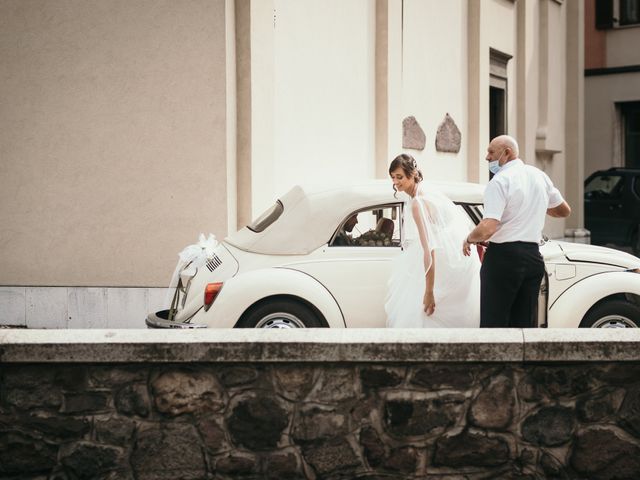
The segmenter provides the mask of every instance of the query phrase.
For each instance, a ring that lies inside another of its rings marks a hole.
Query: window
[[[640,24],[640,0],[619,0],[619,25],[627,25]]]
[[[585,187],[585,198],[613,198],[619,196],[621,192],[623,184],[623,178],[619,175],[600,175],[593,178]]]
[[[490,81],[489,110],[490,116],[489,121],[490,127],[489,132],[490,136],[489,140],[499,135],[507,134],[507,88],[508,84],[507,77],[507,63],[512,57],[496,50],[490,48]]]
[[[399,247],[401,240],[401,204],[378,206],[355,212],[343,220],[330,242],[330,246],[377,247]]]
[[[608,29],[636,25],[640,25],[640,0],[596,0],[595,9],[595,20],[597,29]]]
[[[623,148],[624,165],[628,168],[640,168],[640,102],[629,102],[621,104],[623,140],[622,138]]]

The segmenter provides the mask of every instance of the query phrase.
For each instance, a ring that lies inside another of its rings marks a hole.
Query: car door
[[[585,226],[591,233],[592,242],[596,244],[615,243],[625,243],[629,222],[624,206],[624,196],[629,187],[625,183],[623,175],[612,172],[604,172],[592,176],[586,181],[584,194],[585,200]]]
[[[342,312],[347,328],[380,328],[386,326],[386,316],[384,306],[393,258],[400,254],[402,233],[402,203],[370,207],[353,212],[343,220],[330,241],[306,261],[287,266],[306,273],[322,283],[336,300]],[[351,227],[355,215],[358,222]],[[394,227],[391,232],[391,221]]]

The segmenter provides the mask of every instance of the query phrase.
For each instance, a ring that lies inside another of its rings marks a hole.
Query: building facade
[[[571,203],[575,213],[567,220],[549,220],[545,232],[551,237],[562,237],[566,228],[582,228],[584,41],[584,3],[580,0],[295,0],[85,1],[6,0],[0,4],[0,60],[6,69],[0,79],[2,103],[0,202],[0,323],[63,327],[141,327],[147,311],[161,307],[178,252],[205,231],[221,237],[245,224],[296,183],[345,182],[359,178],[385,178],[389,161],[403,151],[414,155],[427,178],[485,183],[489,177],[484,153],[490,137],[507,132],[519,140],[522,159],[545,170]]]
[[[640,0],[588,0],[585,5],[585,169],[587,175],[599,170],[615,167],[640,168],[640,51],[637,47],[640,43]]]

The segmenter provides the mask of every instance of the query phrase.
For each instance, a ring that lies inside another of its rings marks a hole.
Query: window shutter
[[[613,0],[595,0],[595,7],[596,29],[609,29],[613,27]]]

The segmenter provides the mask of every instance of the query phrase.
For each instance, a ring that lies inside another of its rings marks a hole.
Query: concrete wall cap
[[[640,361],[640,330],[573,329],[551,330],[493,329],[355,329],[342,330],[318,329],[282,330],[229,329],[193,330],[52,330],[2,329],[0,333],[0,362],[18,363],[49,362],[93,363],[150,362],[404,362],[528,362],[569,361]]]

